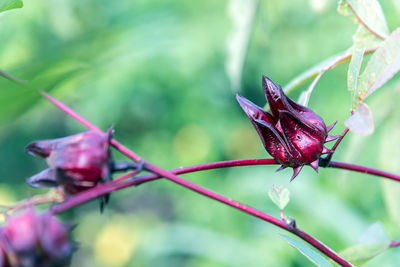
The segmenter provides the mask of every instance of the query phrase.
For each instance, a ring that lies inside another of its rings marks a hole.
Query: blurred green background
[[[356,26],[351,20],[336,14],[337,1],[324,0],[266,1],[235,0],[225,1],[120,0],[116,1],[97,0],[37,0],[25,2],[23,7],[0,14],[0,68],[30,82],[37,88],[42,88],[72,107],[102,129],[114,125],[116,138],[142,156],[164,168],[169,168],[219,160],[268,157],[251,124],[236,102],[234,95],[236,90],[259,105],[265,105],[260,76],[264,74],[283,86],[297,75],[326,58],[350,47]],[[72,258],[72,266],[306,266],[312,264],[278,235],[282,231],[266,223],[198,195],[164,180],[113,193],[105,212],[99,215],[98,203],[94,201],[64,214],[63,219],[79,224],[73,235],[81,245]],[[331,169],[321,169],[319,176],[307,166],[293,183],[288,183],[292,171],[288,169],[275,174],[276,166],[253,166],[194,173],[184,177],[220,193],[279,217],[279,211],[269,199],[267,193],[272,184],[286,185],[291,191],[291,201],[285,211],[288,216],[295,218],[299,226],[337,251],[353,246],[372,223],[381,221],[391,239],[400,239],[400,185],[374,177]],[[24,153],[24,146],[32,140],[61,137],[86,129],[41,98],[36,92],[0,78],[0,205],[47,191],[29,188],[24,179],[45,168],[45,162]],[[400,98],[400,83],[397,76],[367,101],[373,112],[376,129],[372,135],[366,137],[349,133],[334,158],[400,173],[400,116],[397,104]],[[349,114],[351,100],[346,88],[347,63],[325,74],[317,85],[308,105],[322,116],[327,124],[339,121],[332,133],[339,135]],[[400,25],[400,2],[386,0],[381,2],[391,31]],[[400,249],[396,247],[371,260],[366,266],[397,266],[400,261]],[[292,91],[290,97],[296,99],[307,86]],[[116,159],[125,158],[114,152]]]

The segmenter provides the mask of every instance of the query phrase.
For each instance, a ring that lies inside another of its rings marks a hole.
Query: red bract
[[[9,218],[6,225],[1,230],[0,248],[3,248],[3,266],[66,266],[72,251],[72,245],[68,238],[68,232],[67,227],[62,224],[54,217],[48,213],[37,215],[32,208],[25,212],[25,213]]]
[[[292,167],[294,171],[291,181],[296,177],[304,165],[311,165],[318,173],[318,162],[319,156],[331,152],[323,144],[338,138],[335,136],[329,136],[328,133],[333,127],[335,123],[327,127],[321,117],[316,114],[310,109],[295,102],[286,96],[280,86],[275,84],[267,77],[263,75],[263,87],[265,95],[270,107],[271,113],[267,112],[247,99],[237,94],[237,99],[240,105],[251,121],[258,133],[262,141],[265,148],[272,157],[282,165],[278,170],[288,167]]]
[[[110,175],[110,145],[111,129],[105,135],[92,131],[88,131],[62,138],[56,139],[35,141],[31,143],[26,147],[26,151],[35,156],[46,158],[49,168],[27,179],[27,182],[34,187],[45,187],[61,185],[67,192],[73,194],[95,186],[100,182],[107,180]]]

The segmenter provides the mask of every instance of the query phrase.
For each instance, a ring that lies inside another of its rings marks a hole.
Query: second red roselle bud
[[[16,216],[12,216],[8,218],[6,225],[0,228],[0,248],[2,248],[2,262],[1,266],[25,266],[29,267],[34,266],[66,266],[73,249],[73,242],[69,241],[68,227],[64,225],[57,219],[48,213],[40,214],[36,214],[33,209],[29,209],[23,213]]]
[[[309,165],[318,171],[318,164],[319,156],[330,152],[330,150],[324,147],[324,143],[334,140],[338,136],[329,136],[328,133],[333,127],[335,123],[327,127],[322,118],[315,113],[310,109],[295,102],[286,96],[280,86],[276,84],[264,75],[262,80],[264,92],[270,108],[271,113],[267,112],[247,99],[237,94],[237,100],[242,108],[248,116],[259,135],[267,152],[282,166],[279,170],[287,167],[291,167],[295,170],[291,180],[296,177],[304,165]]]
[[[92,131],[88,131],[62,138],[36,141],[31,143],[26,147],[26,151],[31,154],[40,157],[45,158],[48,164],[49,168],[27,179],[27,182],[34,187],[45,187],[61,185],[67,192],[73,194],[95,186],[100,182],[106,181],[110,176],[110,170],[112,162],[110,150],[110,142],[112,130],[110,128],[105,135]]]

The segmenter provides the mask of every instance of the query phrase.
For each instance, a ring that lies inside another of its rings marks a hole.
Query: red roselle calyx
[[[88,131],[62,138],[36,141],[29,144],[26,148],[26,152],[46,159],[49,168],[27,179],[28,184],[34,187],[41,187],[62,186],[67,193],[74,194],[95,186],[100,182],[104,182],[110,178],[110,173],[113,163],[110,151],[110,143],[112,131],[110,128],[105,135],[92,131]]]
[[[73,249],[73,242],[69,242],[68,226],[63,225],[60,221],[49,213],[40,214],[36,214],[33,209],[29,209],[23,213],[16,216],[12,216],[8,218],[6,225],[0,228],[0,245],[1,249],[0,266],[25,266],[29,267],[36,266],[67,266],[70,257]]]
[[[264,75],[262,81],[265,95],[270,107],[271,113],[267,112],[247,99],[237,94],[236,98],[240,105],[251,121],[258,133],[266,150],[276,161],[283,165],[277,170],[281,170],[287,167],[291,167],[295,170],[290,182],[296,177],[304,165],[310,165],[317,173],[319,156],[331,152],[328,148],[324,147],[324,143],[334,140],[339,136],[329,136],[328,133],[334,126],[336,122],[327,127],[322,118],[315,113],[310,109],[295,102],[286,96],[281,87]]]

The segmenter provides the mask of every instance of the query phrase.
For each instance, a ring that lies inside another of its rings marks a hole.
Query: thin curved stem
[[[400,241],[398,240],[396,241],[391,241],[389,245],[390,248],[397,247],[399,247],[400,245]]]
[[[24,80],[18,78],[2,70],[0,70],[0,76],[4,77],[5,78],[14,82],[23,86],[29,86],[28,82]]]
[[[327,167],[329,164],[332,158],[334,153],[335,153],[337,148],[349,131],[349,128],[346,127],[345,129],[333,146],[332,145],[331,152],[324,158],[321,157],[319,161],[319,166],[323,167]]]
[[[78,194],[55,206],[51,209],[55,213],[59,213],[84,203],[92,199],[98,198],[99,196],[132,186],[135,186],[162,178],[164,176],[155,174],[154,173],[138,177],[133,177],[138,173],[135,169],[109,182]],[[263,165],[273,165],[278,163],[273,159],[245,159],[241,160],[221,161],[189,166],[168,170],[170,173],[177,174],[182,174],[195,172],[214,169],[240,166]],[[126,180],[132,177],[133,179]]]
[[[138,171],[134,170],[127,173],[106,184],[98,186],[90,190],[85,191],[73,198],[71,198],[64,202],[54,207],[54,210],[58,213],[79,205],[90,200],[111,192],[132,186],[137,186],[141,184],[162,178],[162,175],[153,174],[143,175],[145,176],[134,177]],[[214,169],[223,168],[243,166],[262,165],[270,165],[279,164],[273,159],[243,159],[241,160],[236,160],[213,162],[183,167],[167,170],[171,173],[176,174],[182,174]],[[400,181],[400,175],[395,174],[359,165],[335,161],[331,161],[331,164],[326,167],[344,169],[378,176],[388,178],[393,180]],[[91,192],[95,189],[98,189],[98,192]],[[133,177],[132,179],[127,179],[132,177]]]
[[[362,173],[365,173],[378,176],[383,177],[400,182],[400,175],[372,168],[355,164],[342,162],[334,161],[330,161],[330,163],[326,167],[343,169],[347,170],[354,171]]]
[[[96,126],[91,123],[69,107],[63,103],[43,91],[40,91],[41,94],[52,103],[60,109],[65,113],[72,117],[74,119],[82,124],[89,129],[99,133],[103,133],[104,135],[104,132]],[[111,144],[119,151],[135,161],[141,161],[142,159],[132,151],[127,148],[114,139],[111,139]]]

